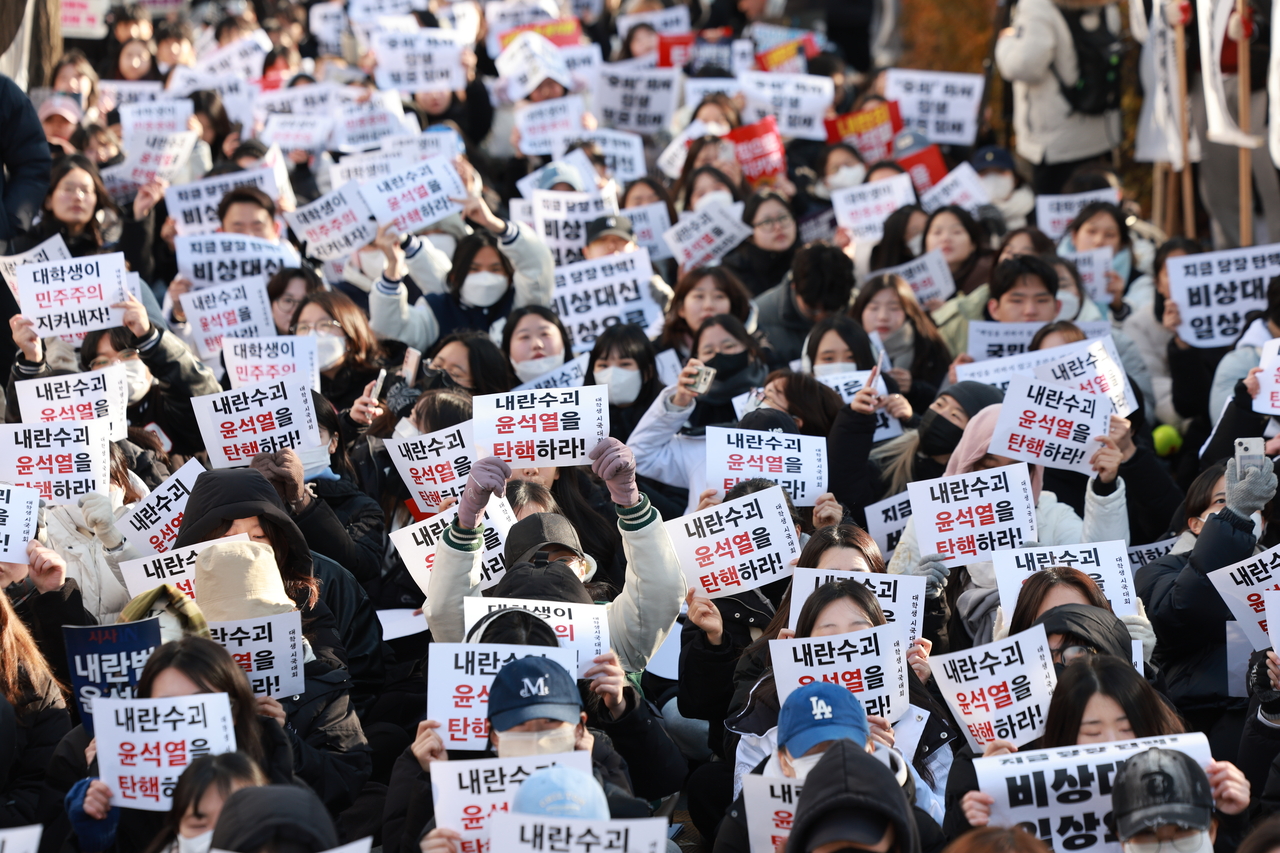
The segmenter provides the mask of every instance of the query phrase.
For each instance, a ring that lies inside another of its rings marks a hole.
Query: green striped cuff
[[[619,519],[620,528],[624,531],[636,531],[641,529],[659,518],[659,514],[652,506],[647,496],[641,493],[639,503],[632,507],[625,507],[614,505]]]
[[[443,538],[448,546],[460,551],[481,551],[484,543],[482,523],[473,529],[462,527],[456,517],[453,522],[444,530]]]

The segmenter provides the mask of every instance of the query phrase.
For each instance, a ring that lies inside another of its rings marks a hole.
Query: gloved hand
[[[286,448],[274,453],[259,453],[251,460],[250,467],[259,470],[274,487],[291,513],[298,513],[310,503],[310,495],[305,486],[304,477],[304,466],[299,456],[291,449]]]
[[[947,557],[941,554],[923,555],[916,565],[909,570],[909,574],[926,578],[926,597],[931,598],[937,598],[941,593],[950,574],[950,568],[943,564]]]
[[[1280,715],[1280,692],[1273,683],[1268,663],[1274,653],[1269,651],[1264,653],[1255,653],[1252,657],[1248,673],[1248,684],[1251,693],[1259,699],[1263,712],[1271,716]]]
[[[78,781],[68,792],[64,799],[65,809],[79,843],[79,848],[86,853],[96,853],[109,849],[114,843],[121,812],[119,808],[109,808],[104,818],[96,818],[87,813],[85,809],[86,796],[91,785],[98,780],[94,778],[85,778]]]
[[[1140,640],[1142,644],[1143,663],[1150,663],[1156,644],[1157,639],[1153,627],[1143,611],[1139,613],[1124,616],[1120,618],[1126,627],[1132,640]],[[1141,609],[1141,601],[1138,605]]]
[[[1277,478],[1269,461],[1262,469],[1249,468],[1242,478],[1239,474],[1235,457],[1227,460],[1226,477],[1226,506],[1239,515],[1246,518],[1255,512],[1259,512],[1275,495],[1277,488]]]
[[[635,506],[640,500],[640,494],[636,482],[636,464],[633,452],[621,441],[613,437],[605,437],[587,454],[592,461],[592,471],[606,482],[612,500],[617,506],[628,507]]]
[[[78,502],[85,522],[108,550],[113,550],[121,545],[123,537],[115,526],[116,519],[109,497],[96,492],[83,495]]]
[[[472,467],[467,484],[459,500],[457,520],[460,526],[470,529],[477,528],[491,495],[504,496],[506,480],[511,476],[511,468],[506,462],[495,456],[478,460]]]

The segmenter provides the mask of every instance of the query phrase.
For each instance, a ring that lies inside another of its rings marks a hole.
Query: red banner
[[[731,53],[732,29],[727,27],[671,35],[659,33],[658,58],[658,67],[679,68],[692,65],[694,71],[704,65],[717,65],[729,69]]]
[[[766,71],[785,73],[807,73],[807,60],[818,54],[820,50],[812,34],[806,34],[803,38],[785,42],[756,55],[757,66]]]
[[[582,35],[581,22],[575,18],[564,18],[550,21],[544,21],[519,27],[505,31],[499,36],[501,46],[505,48],[522,32],[531,31],[543,36],[557,46],[564,47],[576,46],[580,44]]]
[[[832,144],[842,142],[852,145],[866,163],[870,164],[881,160],[892,159],[894,137],[904,126],[897,101],[879,102],[873,107],[825,120],[828,142]]]
[[[742,167],[744,176],[753,188],[761,184],[765,184],[786,173],[786,162],[785,151],[774,116],[768,116],[762,121],[735,129],[723,138],[734,143],[736,157]]]
[[[923,193],[947,175],[948,171],[940,151],[935,143],[908,156],[896,158],[896,162],[909,172],[918,195]]]

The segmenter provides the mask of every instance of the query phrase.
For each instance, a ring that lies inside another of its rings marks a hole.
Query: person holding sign
[[[752,236],[732,250],[722,261],[723,265],[737,276],[752,294],[761,297],[768,291],[781,283],[791,269],[798,245],[798,227],[787,198],[772,189],[760,189],[748,198],[742,211],[742,221],[753,228]]]
[[[238,752],[204,756],[193,761],[183,772],[174,791],[173,804],[167,815],[166,825],[157,839],[164,849],[176,844],[178,853],[206,853],[223,808],[230,795],[242,789],[265,787],[269,782],[260,767],[243,753]]]
[[[610,435],[625,443],[641,417],[662,390],[662,382],[657,370],[656,357],[653,346],[639,326],[632,324],[618,324],[604,330],[596,340],[588,360],[589,369],[584,378],[584,384],[603,384],[609,387],[609,413]]]
[[[892,366],[884,372],[897,383],[899,392],[906,396],[914,411],[923,411],[929,408],[945,378],[952,356],[933,321],[922,307],[905,279],[897,275],[879,275],[862,284],[849,312],[850,316],[858,320],[866,331],[876,333]]]
[[[1013,613],[1007,616],[1008,634],[1016,634],[1029,628],[1049,612],[1065,605],[1072,605],[1089,610],[1113,611],[1110,603],[1092,578],[1079,569],[1067,566],[1051,566],[1029,575],[1022,584]],[[1149,664],[1156,645],[1156,638],[1149,619],[1142,613],[1126,615],[1120,618],[1131,640],[1142,640],[1144,659]],[[1114,633],[1110,620],[1095,612],[1092,617]]]
[[[995,259],[994,253],[988,248],[989,242],[984,228],[962,207],[948,205],[935,210],[929,215],[924,232],[924,253],[940,250],[947,263],[957,288],[962,294],[970,294],[981,285],[990,281]]]
[[[320,372],[320,393],[344,414],[354,427],[365,426],[372,420],[368,396],[381,370],[389,366],[383,345],[374,333],[364,312],[347,296],[339,291],[320,291],[309,293],[297,306],[290,325],[290,335],[315,336],[317,365]]]
[[[695,268],[679,278],[666,311],[661,334],[655,341],[655,347],[659,352],[671,348],[683,363],[694,355],[693,338],[704,322],[717,315],[725,314],[733,316],[743,323],[746,330],[756,335],[757,310],[746,287],[730,272],[722,266]]]
[[[1112,317],[1119,322],[1125,320],[1131,311],[1145,307],[1153,298],[1153,281],[1148,277],[1141,277],[1133,262],[1133,248],[1125,214],[1113,203],[1100,201],[1088,204],[1076,214],[1058,248],[1066,252],[1083,253],[1106,247],[1112,250],[1111,268],[1106,272],[1106,292],[1110,298],[1108,305]]]
[[[790,278],[759,296],[756,301],[760,314],[760,328],[767,337],[779,360],[785,363],[801,357],[805,340],[815,324],[846,310],[856,283],[852,260],[839,249],[829,245],[811,244],[796,252]]]
[[[27,544],[27,563],[0,562],[0,585],[18,617],[29,632],[60,683],[71,684],[66,647],[62,626],[87,626],[99,623],[85,608],[80,587],[76,580],[67,576],[67,561],[56,551],[33,539]]]

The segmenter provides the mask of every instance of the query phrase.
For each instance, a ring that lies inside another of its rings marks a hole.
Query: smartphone
[[[1265,454],[1265,440],[1261,437],[1252,437],[1248,438],[1239,438],[1234,441],[1238,476],[1243,478],[1249,468],[1256,468],[1261,469],[1267,465],[1267,458]]]
[[[372,390],[371,397],[375,402],[379,399],[387,375],[387,371],[384,367],[380,371]]]
[[[422,356],[422,352],[414,348],[407,348],[401,369],[401,375],[406,381],[407,385],[411,388],[415,386],[416,379]]]
[[[880,365],[877,363],[871,370],[866,383],[866,387],[870,387],[874,389],[880,374]]]

